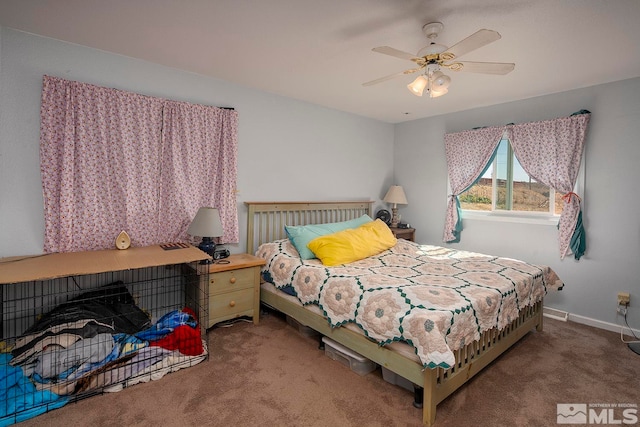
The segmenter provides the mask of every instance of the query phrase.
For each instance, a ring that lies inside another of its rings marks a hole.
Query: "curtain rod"
[[[108,89],[112,89],[118,91],[132,93],[143,96],[150,97],[148,98],[164,99],[172,102],[172,99],[165,98],[156,96],[148,95],[123,89],[111,87],[112,88],[107,88],[106,86],[102,86],[95,84],[77,81],[66,79],[66,78],[51,76],[44,74],[43,79],[46,77],[53,78],[86,85]],[[213,106],[216,108],[235,111],[235,107],[221,107]],[[187,102],[193,104],[197,104],[190,101],[177,101],[180,102]],[[206,105],[204,104],[198,104],[201,105]]]
[[[568,117],[570,117],[583,114],[591,114],[590,110],[582,109],[578,111],[573,113]],[[475,130],[482,129],[490,127],[501,127],[499,126],[477,126],[479,127],[474,127],[470,130]],[[504,125],[505,126],[511,126],[516,125],[514,124],[516,123],[512,122]],[[555,120],[553,119],[547,119],[550,120]]]

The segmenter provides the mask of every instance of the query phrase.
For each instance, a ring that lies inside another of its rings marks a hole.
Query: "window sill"
[[[462,219],[502,222],[517,223],[541,225],[552,226],[556,227],[560,218],[559,216],[544,214],[536,214],[534,213],[530,214],[499,212],[486,212],[478,211],[462,210]]]

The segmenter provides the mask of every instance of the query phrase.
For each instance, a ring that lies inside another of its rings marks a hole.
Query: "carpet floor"
[[[215,327],[209,331],[210,358],[193,367],[170,374],[160,380],[85,399],[21,423],[21,427],[42,426],[346,426],[421,426],[422,410],[412,407],[413,393],[383,380],[380,368],[364,376],[357,375],[344,365],[327,357],[318,347],[318,339],[306,336],[287,323],[282,315],[266,310],[257,326],[247,322],[238,322],[226,327]],[[623,418],[621,404],[633,409],[640,405],[640,356],[632,352],[620,340],[619,334],[574,323],[545,318],[544,332],[532,332],[438,406],[435,427],[492,426],[557,426],[558,404],[586,404],[602,417],[598,404],[612,405],[606,421],[629,422],[634,419]]]

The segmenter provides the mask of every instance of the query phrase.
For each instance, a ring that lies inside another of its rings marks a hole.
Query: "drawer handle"
[[[229,306],[232,307],[234,307],[236,304],[236,302],[232,300],[232,301],[229,302]]]
[[[233,277],[230,279],[230,283],[232,284],[235,284],[236,283],[236,279],[237,278]]]

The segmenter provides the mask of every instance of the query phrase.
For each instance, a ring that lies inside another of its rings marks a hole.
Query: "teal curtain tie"
[[[586,239],[585,232],[582,220],[582,211],[579,211],[578,217],[575,230],[570,241],[570,248],[573,253],[576,260],[579,260],[586,250]]]

